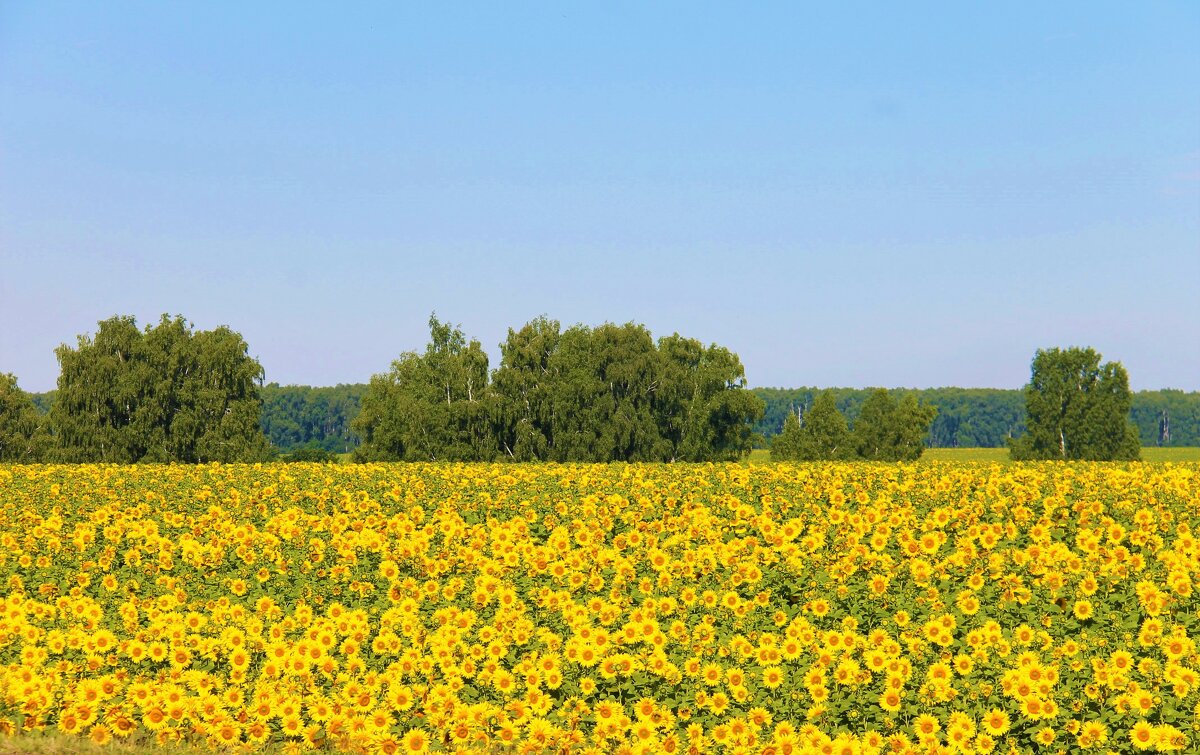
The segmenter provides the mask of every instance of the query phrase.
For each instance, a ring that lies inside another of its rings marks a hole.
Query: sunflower
[[[1010,720],[1008,714],[1004,711],[998,708],[992,708],[985,713],[981,721],[981,725],[985,732],[993,736],[998,736],[1002,735],[1010,729]]]
[[[402,735],[403,752],[412,753],[423,753],[428,751],[429,743],[429,737],[424,730],[417,728],[410,728]]]

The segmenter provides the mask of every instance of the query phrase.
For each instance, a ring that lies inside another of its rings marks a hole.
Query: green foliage
[[[845,415],[838,409],[835,392],[830,390],[819,393],[802,415],[792,412],[785,418],[783,430],[774,440],[771,447],[771,459],[776,460],[811,461],[834,460],[911,461],[918,459],[924,448],[923,440],[936,413],[936,408],[920,404],[912,392],[903,393],[897,403],[886,389],[875,389],[858,408],[852,432],[849,428]]]
[[[1025,388],[1028,433],[1011,443],[1013,459],[1095,460],[1099,461],[1136,460],[1141,455],[1137,427],[1128,419],[1132,402],[1126,371],[1119,362],[1100,363],[1101,355],[1090,348],[1037,350],[1032,365],[1030,382]]]
[[[948,387],[916,391],[915,395],[921,403],[937,407],[938,412],[930,428],[927,444],[931,447],[986,447],[1007,448],[1007,439],[1022,435],[1025,430],[1025,413],[1023,396],[1016,390],[982,389],[969,389]]]
[[[782,430],[770,442],[770,460],[775,461],[792,461],[801,459],[801,442],[802,428],[798,415],[790,411],[785,418]]]
[[[359,412],[366,384],[338,385],[334,387],[282,386],[271,382],[261,389],[263,404],[261,419],[262,430],[272,445],[287,454],[301,448],[317,447],[333,454],[351,452],[358,444],[358,439],[351,429],[351,423]]]
[[[919,458],[924,448],[923,440],[937,412],[935,407],[920,404],[912,393],[906,393],[896,403],[885,388],[874,389],[865,401],[854,424],[851,440],[857,458],[873,461],[913,461]]]
[[[361,461],[403,460],[410,461],[458,460],[463,461],[492,460],[497,454],[496,438],[492,428],[495,401],[488,384],[488,357],[477,340],[467,342],[461,330],[431,316],[429,322],[431,340],[423,354],[407,352],[394,362],[389,373],[373,376],[363,397],[361,411],[352,424],[352,430],[362,438],[362,444],[355,452],[355,459]]]
[[[675,334],[658,340],[658,352],[661,365],[661,376],[654,397],[655,413],[659,419],[660,432],[669,445],[669,460],[698,461],[734,460],[742,456],[752,445],[753,423],[763,411],[762,401],[745,389],[744,369],[737,354],[716,344],[706,347],[699,341]]]
[[[824,391],[816,397],[811,407],[804,413],[798,438],[796,460],[846,460],[854,457],[854,448],[845,416],[838,411],[833,393],[829,391]]]
[[[517,461],[527,461],[550,458],[552,425],[554,409],[553,397],[558,379],[559,365],[556,356],[561,336],[559,323],[543,316],[531,321],[518,330],[509,329],[506,340],[501,345],[501,365],[493,374],[492,387],[499,396],[496,421],[498,426],[500,447],[505,456]]]
[[[930,447],[1007,448],[1009,438],[1017,438],[1025,433],[1026,412],[1023,390],[969,389],[949,387],[917,390],[897,389],[894,394],[914,393],[920,403],[936,406],[938,411],[925,442]],[[1200,446],[1200,392],[1186,392],[1179,390],[1140,391],[1133,395],[1130,417],[1138,429],[1141,443],[1145,446],[1184,447]],[[755,431],[770,439],[780,432],[787,414],[797,408],[810,407],[820,391],[815,388],[782,389],[776,388],[757,388],[752,391],[766,402],[763,418],[755,425]],[[842,413],[853,423],[870,391],[835,387],[832,392]]]
[[[397,360],[388,374],[374,376],[362,401],[362,411],[352,428],[364,439],[355,456],[358,460],[409,459],[481,460],[499,458],[521,461],[699,461],[736,459],[751,448],[752,424],[761,413],[761,401],[744,389],[744,370],[735,353],[674,334],[656,343],[647,329],[637,324],[561,327],[558,322],[541,316],[517,330],[510,329],[501,349],[501,364],[488,378],[486,354],[459,331],[431,318],[431,343],[424,355],[409,353]]]
[[[1024,433],[1024,402],[1020,391],[991,389],[935,388],[931,389],[896,389],[891,392],[898,397],[913,392],[919,403],[937,407],[938,412],[924,441],[929,447],[1005,447],[1007,439]],[[755,425],[755,431],[768,438],[780,432],[787,414],[799,408],[803,411],[812,406],[821,389],[807,387],[794,389],[757,388],[752,391],[765,401],[764,417]],[[827,390],[833,395],[839,411],[853,424],[871,391],[866,389],[833,388]]]
[[[133,317],[116,317],[100,322],[95,337],[80,336],[76,347],[60,346],[56,352],[62,369],[50,415],[59,459],[74,462],[191,462],[260,460],[269,456],[269,447],[259,427],[261,365],[247,354],[248,347],[240,335],[226,327],[194,332],[184,318],[163,316],[158,324],[140,331]]]
[[[1200,446],[1200,392],[1186,392],[1179,390],[1162,390],[1158,391],[1141,391],[1132,395],[1131,418],[1138,429],[1141,443],[1145,446],[1178,447],[1191,447]]]
[[[31,393],[30,396],[35,407],[39,413],[44,415],[49,413],[50,407],[53,403],[57,391],[52,390],[44,393]]]
[[[673,334],[655,343],[649,331],[639,324],[576,326],[561,332],[558,322],[542,317],[509,334],[501,346],[502,362],[492,381],[501,405],[500,430],[502,449],[511,459],[569,461],[709,461],[737,459],[751,447],[752,422],[761,414],[761,402],[745,389],[744,370],[737,356],[727,349]]]
[[[45,460],[51,440],[48,430],[46,417],[37,410],[31,396],[19,388],[16,376],[6,373],[0,373],[0,462],[11,463],[32,463]]]
[[[658,388],[658,361],[653,338],[644,327],[630,323],[625,325],[604,324],[595,328],[577,325],[564,332],[552,357],[551,422],[543,429],[549,441],[547,459],[557,461],[647,461],[668,459],[669,445],[660,435],[653,404],[655,392]]]

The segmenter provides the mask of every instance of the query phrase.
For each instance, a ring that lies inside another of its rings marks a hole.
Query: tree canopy
[[[818,395],[810,409],[803,416],[803,424],[798,439],[798,460],[840,460],[853,458],[854,448],[846,419],[837,409],[835,398],[831,392],[825,391]]]
[[[359,413],[362,397],[366,389],[364,384],[340,385],[328,387],[312,387],[269,383],[261,388],[262,410],[260,423],[263,431],[272,446],[285,453],[291,453],[299,449],[318,449],[334,454],[351,452],[358,444],[358,439],[351,429],[351,422]]]
[[[389,372],[373,376],[362,399],[362,408],[351,427],[363,441],[355,452],[355,458],[364,461],[394,460],[425,461],[449,460],[466,461],[492,460],[497,454],[496,440],[491,427],[494,399],[488,388],[488,357],[477,340],[467,342],[461,330],[431,316],[429,322],[431,339],[424,353],[406,352],[394,361]]]
[[[1140,446],[1137,428],[1129,419],[1132,398],[1125,369],[1119,362],[1100,363],[1101,355],[1091,348],[1053,348],[1037,351],[1031,366],[1031,378],[1024,390],[1027,415],[1027,433],[1011,443],[1013,459],[1100,460],[1137,460],[1140,456]]]
[[[210,331],[196,331],[181,317],[163,316],[157,325],[139,330],[134,318],[118,316],[101,322],[94,336],[80,335],[76,347],[60,346],[56,352],[62,369],[50,415],[58,457],[65,461],[92,462],[193,462],[258,460],[268,456],[269,446],[259,427],[261,365],[248,354],[248,346],[239,334],[223,326]]]
[[[923,442],[930,447],[1004,447],[1009,437],[1018,436],[1024,432],[1024,400],[1019,390],[957,388],[947,387],[926,389],[892,389],[891,394],[898,397],[912,392],[919,403],[937,407],[938,411]],[[838,409],[852,425],[873,389],[801,387],[792,389],[776,388],[756,388],[751,390],[765,402],[764,417],[755,425],[755,431],[765,438],[771,438],[781,432],[786,416],[790,413],[803,412],[812,406],[820,393],[827,391],[832,394]]]
[[[855,452],[845,416],[838,410],[834,394],[830,391],[822,391],[814,400],[811,406],[801,415],[789,413],[782,432],[771,447],[772,459],[806,461],[829,460],[846,460],[854,458]]]
[[[879,388],[872,392],[865,401],[853,427],[851,442],[858,458],[875,461],[913,461],[919,458],[924,448],[923,440],[938,410],[934,407],[920,404],[913,393],[906,393],[896,402],[886,389]]]
[[[389,377],[422,385],[421,370],[441,374],[441,396],[450,387],[450,401],[417,402],[401,425],[433,432],[434,437],[408,436],[402,446],[388,447],[385,438],[401,439],[399,424],[380,415],[383,384],[376,386],[375,408],[356,426],[367,384],[326,387],[255,385],[262,407],[257,421],[272,448],[283,454],[319,449],[336,455],[354,450],[362,440],[355,428],[371,428],[376,440],[359,458],[428,458],[432,448],[444,456],[448,437],[474,451],[452,450],[454,456],[519,460],[614,459],[706,460],[737,457],[746,439],[771,447],[778,458],[825,458],[826,451],[787,449],[801,434],[812,443],[821,416],[834,418],[826,406],[815,406],[824,393],[848,426],[853,426],[871,395],[872,389],[747,388],[737,354],[675,334],[656,341],[640,324],[576,326],[563,330],[558,322],[542,316],[509,333],[501,348],[501,364],[489,374],[486,355],[457,329],[441,322],[430,352],[402,354],[405,367]],[[189,448],[187,417],[204,395],[172,378],[205,342],[228,342],[237,357],[240,336],[220,327],[211,334],[193,333],[182,318],[166,319],[142,332],[130,318],[114,317],[88,338],[87,379],[71,374],[81,357],[60,358],[64,380],[79,387],[51,418],[59,392],[24,393],[10,376],[4,389],[7,414],[0,428],[13,455],[14,443],[26,443],[21,458],[181,460],[191,458],[256,458],[262,447],[256,439],[239,450],[236,442],[220,452],[210,434],[204,454]],[[938,410],[922,441],[928,447],[1002,447],[1025,434],[1027,416],[1024,390],[944,388],[890,390],[897,401],[912,393],[918,403]],[[1167,447],[1200,446],[1200,391],[1162,390],[1133,393],[1128,415],[1142,444]],[[191,395],[180,406],[151,399],[151,395]],[[466,403],[459,403],[454,385],[466,373]],[[479,383],[486,384],[482,401],[470,398]],[[760,418],[748,429],[743,418],[756,414]],[[794,435],[777,439],[786,426]],[[432,430],[443,419],[452,424]],[[84,414],[71,420],[63,412]],[[90,389],[93,401],[80,399]],[[471,430],[461,439],[463,423]],[[31,399],[36,416],[27,411]]]
[[[0,373],[0,462],[13,463],[31,463],[45,460],[50,441],[47,418],[38,411],[31,396],[19,388],[16,376],[6,373]]]
[[[637,324],[576,325],[563,331],[558,322],[542,316],[509,333],[501,348],[501,365],[489,376],[487,356],[477,343],[435,317],[430,318],[430,342],[424,354],[410,352],[397,359],[389,372],[372,378],[353,428],[363,441],[355,456],[362,460],[392,459],[606,461],[733,460],[750,449],[753,423],[761,412],[761,402],[745,389],[744,370],[736,355],[719,345],[708,346],[675,334],[655,342],[649,331]]]
[[[901,394],[898,403],[886,389],[880,388],[872,391],[863,402],[850,430],[845,416],[839,411],[834,392],[829,390],[819,393],[806,411],[788,414],[782,433],[774,439],[771,449],[772,459],[803,461],[837,460],[914,461],[921,455],[930,425],[937,413],[936,408],[919,403],[912,392]]]
[[[802,428],[798,413],[790,411],[784,419],[782,430],[771,439],[769,448],[772,460],[781,461],[801,460],[801,436]]]

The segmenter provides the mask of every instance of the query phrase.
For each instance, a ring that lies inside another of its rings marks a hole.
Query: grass
[[[1008,448],[929,448],[921,455],[921,461],[975,462],[989,463],[1006,463],[1010,462]],[[1142,451],[1142,461],[1159,463],[1166,462],[1200,462],[1200,447],[1172,447],[1168,448],[1144,447]],[[765,463],[770,461],[769,451],[765,449],[753,449],[747,461],[753,463]]]
[[[1152,462],[1193,462],[1200,461],[1200,447],[1144,447],[1142,451],[1142,460]]]
[[[1008,448],[930,448],[925,450],[921,457],[922,461],[974,462],[997,463],[1006,463],[1010,461]]]

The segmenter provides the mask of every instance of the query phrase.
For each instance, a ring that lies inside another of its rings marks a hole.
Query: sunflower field
[[[49,730],[102,743],[139,736],[230,751],[703,753],[1072,752],[1200,752],[1200,464],[976,464],[935,462],[921,465],[829,464],[799,465],[395,465],[0,466],[0,737]]]

